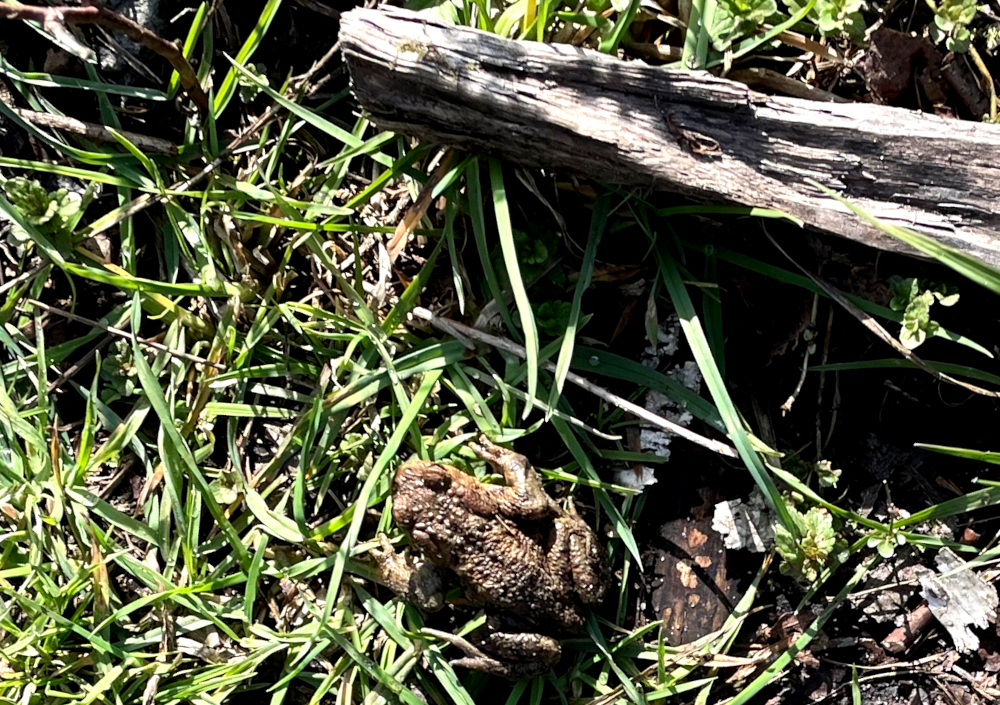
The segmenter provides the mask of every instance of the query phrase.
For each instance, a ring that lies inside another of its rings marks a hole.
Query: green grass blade
[[[665,252],[661,243],[655,250],[664,282],[672,300],[686,338],[712,397],[727,429],[730,438],[760,489],[776,514],[779,521],[791,531],[796,531],[785,503],[762,461],[750,441],[712,355],[709,345],[683,281],[671,257]]]
[[[730,701],[726,705],[747,705],[752,702],[754,697],[779,674],[790,665],[797,655],[807,648],[839,606],[864,578],[871,566],[864,564],[856,570],[854,574],[824,611],[814,620],[799,638],[764,671]]]
[[[719,294],[717,257],[714,252],[710,252],[706,255],[704,280],[708,285],[702,289],[703,296],[702,307],[706,334],[713,357],[716,361],[721,376],[725,379],[725,353],[721,298]]]
[[[607,515],[617,535],[636,561],[641,561],[640,553],[629,524],[611,500],[606,490],[601,487],[595,487],[594,493],[597,502]],[[567,423],[559,418],[553,417],[551,422],[569,451],[580,466],[581,474],[591,480],[597,482],[601,481],[590,460],[588,455]]]
[[[501,163],[495,159],[489,159],[489,165],[493,201],[498,233],[508,276],[525,339],[527,374],[527,391],[528,401],[525,405],[522,417],[526,419],[530,414],[537,394],[539,362],[539,341],[532,308],[520,273],[504,183]]]
[[[585,347],[579,347],[574,350],[573,368],[587,374],[595,374],[634,383],[641,387],[659,391],[689,411],[697,418],[719,430],[725,432],[726,428],[717,408],[711,403],[680,383],[664,374],[648,368],[637,362],[600,349]]]
[[[481,264],[489,293],[497,307],[510,335],[518,339],[518,332],[504,298],[500,284],[490,258],[490,248],[487,242],[485,213],[483,207],[483,200],[478,160],[474,159],[469,163],[466,174],[466,179],[470,216]]]
[[[845,371],[879,369],[895,369],[920,371],[919,367],[909,360],[892,358],[894,359],[885,359],[838,363],[829,363],[810,367],[810,372],[831,371]],[[1000,386],[1000,376],[996,375],[965,365],[935,361],[923,360],[937,371],[955,376],[961,376]]]
[[[241,67],[247,63],[260,45],[278,11],[282,4],[281,0],[268,0],[261,12],[256,25],[247,38],[234,59],[235,64]],[[225,109],[238,88],[238,72],[235,66],[230,68],[218,89],[212,109],[213,116],[217,119]]]
[[[376,150],[382,143],[378,137],[374,138],[370,143],[366,143],[358,137],[312,111],[287,98],[263,82],[256,76],[244,68],[238,59],[229,59],[233,64],[229,75],[242,75],[246,78],[256,82],[263,92],[287,110],[323,132],[346,145],[351,149],[356,150],[355,154],[367,153],[375,161],[387,167],[393,167],[393,161],[391,157]]]
[[[133,336],[133,362],[143,389],[154,411],[160,419],[161,427],[166,442],[164,446],[177,456],[187,476],[199,491],[204,502],[242,565],[248,568],[251,559],[239,536],[215,499],[208,484],[200,470],[193,454],[177,429],[175,416],[167,402],[159,381],[145,359],[145,353]],[[133,310],[132,331],[140,330],[141,326],[139,298],[137,293],[133,299]]]
[[[744,56],[771,41],[780,34],[792,28],[804,19],[811,11],[818,0],[810,0],[806,5],[788,19],[759,36],[745,40],[734,48],[732,59],[733,61]],[[711,68],[724,63],[724,57],[721,56],[712,60],[706,68]]]
[[[442,374],[442,370],[433,370],[425,375],[420,387],[414,395],[408,409],[401,417],[399,423],[388,440],[362,486],[354,506],[363,508],[368,506],[369,499],[384,472],[393,460],[405,436],[410,433],[411,428],[424,404]],[[338,595],[348,560],[356,544],[366,512],[363,510],[354,512],[346,535],[340,545],[332,571],[329,583],[329,595]],[[326,602],[323,618],[324,623],[328,620],[335,600],[330,599]],[[304,667],[307,662],[300,662],[300,666]]]
[[[639,8],[640,4],[640,0],[630,0],[629,4],[625,11],[620,13],[610,34],[603,38],[600,43],[598,48],[600,52],[610,54],[616,53],[623,38],[628,31]]]
[[[549,395],[548,404],[550,410],[555,408],[561,395],[571,364],[584,293],[589,288],[593,273],[597,250],[603,234],[606,228],[611,204],[610,195],[602,194],[595,203],[588,240],[581,266],[569,317],[556,363],[555,382]],[[548,420],[551,410],[544,416]]]
[[[707,245],[682,238],[682,242],[686,248],[694,249],[705,253],[706,255],[713,254],[719,259],[752,271],[775,279],[780,282],[792,284],[827,298],[830,296],[813,281],[802,275],[747,256],[741,253],[714,245]],[[844,294],[845,298],[862,310],[873,316],[899,323],[903,321],[903,313],[850,294]],[[958,343],[992,358],[992,352],[964,336],[959,335],[941,327],[936,335]]]
[[[705,26],[705,7],[708,0],[693,0],[690,6],[687,28],[685,34],[681,63],[682,67],[691,70],[702,70],[706,68],[707,53],[699,54],[699,48],[703,46],[701,35],[708,32]]]
[[[1000,465],[1000,452],[980,451],[939,445],[920,443],[914,443],[915,447],[921,448],[946,455],[993,464]]]
[[[994,293],[1000,294],[1000,270],[967,253],[940,242],[929,236],[898,226],[882,222],[834,191],[808,178],[808,182],[849,209],[864,221],[894,238],[927,255]]]

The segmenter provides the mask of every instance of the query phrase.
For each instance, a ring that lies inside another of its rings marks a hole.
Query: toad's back
[[[459,577],[469,599],[476,603],[499,608],[535,622],[555,624],[574,629],[580,620],[564,580],[550,574],[548,559],[540,543],[524,533],[514,521],[500,515],[495,493],[506,488],[482,484],[475,478],[455,468],[425,461],[414,461],[402,465],[396,473],[393,490],[393,517],[429,560],[442,567],[450,569]]]

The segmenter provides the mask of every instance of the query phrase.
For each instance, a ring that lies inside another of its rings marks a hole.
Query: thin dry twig
[[[911,646],[916,640],[935,620],[926,601],[924,601],[914,610],[904,618],[904,623],[882,640],[881,645],[887,652],[894,654],[901,653]]]
[[[800,33],[786,30],[774,38],[787,45],[813,54],[818,58],[824,58],[841,65],[845,61],[837,52],[834,47],[815,41]],[[771,28],[766,25],[761,27],[761,33]]]
[[[147,48],[167,60],[178,74],[182,86],[203,113],[208,111],[209,106],[207,96],[200,86],[196,73],[175,42],[165,40],[141,25],[98,4],[96,0],[88,0],[83,7],[46,7],[22,5],[0,2],[0,19],[39,21],[46,30],[62,35],[72,36],[66,25],[93,24],[121,32],[137,43]]]
[[[811,273],[785,252],[769,233],[765,226],[761,224],[764,233],[781,254],[829,296],[863,324],[867,328],[902,356],[920,369],[940,380],[945,381],[981,395],[993,398],[1000,398],[1000,392],[992,391],[954,378],[937,370],[904,346],[871,316],[851,302],[836,288]]]
[[[726,457],[738,458],[738,453],[734,448],[723,443],[705,437],[653,413],[595,384],[575,373],[569,372],[566,378],[569,382],[622,409],[648,423]],[[454,320],[437,316],[429,310],[421,307],[415,307],[411,313],[414,317],[427,322],[472,348],[472,341],[477,341],[508,352],[523,359],[527,357],[524,347],[506,339],[483,332]],[[556,368],[553,363],[546,361],[540,364],[546,370],[554,372]]]
[[[787,76],[772,69],[761,67],[749,68],[730,71],[725,75],[730,79],[739,81],[751,87],[764,88],[797,98],[825,102],[850,103],[854,101]]]
[[[326,6],[312,0],[294,0],[297,4],[321,15],[333,19],[339,19],[341,12]]]
[[[799,379],[792,393],[781,406],[782,415],[789,413],[804,385],[808,375],[809,363],[810,358],[814,351],[811,349],[813,345],[812,340],[807,340],[802,363]],[[819,295],[814,293],[808,330],[815,331],[818,308]]]
[[[997,112],[998,104],[995,84],[991,74],[974,45],[969,44],[969,54],[972,59],[975,66],[980,71],[982,82],[981,87],[986,91],[989,102],[989,115],[990,121],[995,122],[997,118]]]
[[[98,321],[74,314],[33,299],[29,298],[25,302],[44,311],[100,329],[109,334],[132,340],[133,334],[127,331],[104,324]],[[197,364],[209,366],[222,370],[226,369],[224,365],[171,348],[158,342],[135,337],[138,344]]]
[[[12,110],[19,116],[31,123],[64,131],[83,136],[95,142],[111,144],[118,144],[117,140],[110,130],[102,125],[84,122],[76,119],[12,107]],[[127,131],[121,131],[120,134],[143,151],[171,156],[175,156],[179,153],[177,146],[167,140]]]
[[[109,345],[113,337],[109,336],[102,339],[100,343],[93,348],[63,372],[56,380],[49,384],[47,392],[51,394],[72,378],[91,362],[96,356],[98,352]]]
[[[823,337],[823,347],[820,364],[825,366],[828,362],[832,335],[832,330],[835,308],[831,306],[828,312],[826,330]],[[819,459],[823,457],[823,452],[825,444],[823,438],[822,413],[818,412],[816,416],[816,457]],[[817,410],[823,410],[823,396],[825,385],[826,375],[826,371],[821,371],[818,384],[817,393]],[[832,433],[834,417],[831,421],[830,433]],[[829,438],[829,432],[826,437]]]
[[[43,262],[30,270],[22,273],[10,280],[0,286],[0,294],[1,294],[25,281],[29,280],[40,272],[46,267],[49,266],[49,262]]]

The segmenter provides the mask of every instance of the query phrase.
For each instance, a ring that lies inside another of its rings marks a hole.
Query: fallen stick
[[[946,119],[909,110],[868,104],[819,102],[760,94],[741,84],[705,74],[654,68],[637,61],[627,62],[572,46],[510,41],[471,29],[431,21],[411,12],[385,6],[380,10],[356,9],[342,15],[340,42],[358,100],[379,127],[449,145],[485,152],[526,166],[559,169],[609,183],[678,191],[700,199],[782,210],[811,226],[883,249],[911,252],[908,248],[852,215],[847,209],[804,182],[808,177],[844,194],[875,217],[929,234],[939,240],[1000,267],[1000,126]]]

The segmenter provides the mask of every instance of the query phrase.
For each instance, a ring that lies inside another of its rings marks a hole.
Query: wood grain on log
[[[340,40],[358,100],[380,128],[487,153],[527,166],[563,170],[609,183],[677,191],[699,198],[782,210],[817,228],[885,249],[907,250],[804,181],[808,177],[840,192],[881,220],[915,229],[1000,266],[1000,126],[947,119],[903,109],[865,104],[829,103],[763,95],[741,84],[705,74],[656,68],[637,61],[627,62],[572,46],[511,41],[471,29],[446,25],[400,9],[356,10],[343,14]]]

